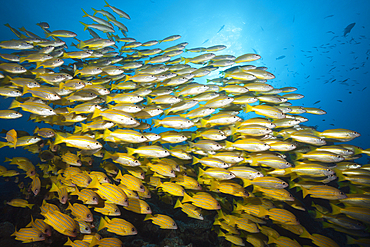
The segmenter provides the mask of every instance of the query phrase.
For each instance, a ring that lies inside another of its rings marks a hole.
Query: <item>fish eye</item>
[[[85,227],[85,230],[88,231],[90,229],[87,227]]]
[[[329,169],[327,169],[325,170],[330,172],[332,170]]]
[[[40,233],[39,238],[42,238],[43,236],[43,234],[41,234]]]
[[[218,203],[215,205],[220,206],[220,204]]]
[[[141,136],[142,139],[146,137],[142,136]]]
[[[173,169],[172,171],[171,169],[171,173],[174,173]]]
[[[126,197],[125,202],[128,202],[128,199]]]
[[[175,222],[174,224],[173,222],[173,226],[176,226]]]
[[[148,212],[150,209],[150,207],[147,207]]]
[[[282,182],[282,185],[284,186],[288,185],[284,182]]]
[[[290,193],[289,196],[289,197],[293,197]]]
[[[77,232],[76,227],[75,230],[74,228],[72,232],[75,233]]]
[[[133,119],[135,118],[130,118],[131,121],[135,120]]]
[[[341,158],[341,156],[339,155],[335,156],[338,158]]]
[[[131,232],[135,232],[135,228],[130,229],[133,231]]]
[[[140,189],[143,189],[145,187],[142,185],[140,185]]]
[[[118,212],[118,209],[115,209],[115,212]]]
[[[340,195],[344,195],[344,193],[343,192],[339,192]]]
[[[98,141],[97,143],[96,141],[95,145],[99,145]]]
[[[97,200],[97,197],[95,197],[91,198],[95,201]]]
[[[90,218],[91,216],[91,214],[87,214],[87,217]]]

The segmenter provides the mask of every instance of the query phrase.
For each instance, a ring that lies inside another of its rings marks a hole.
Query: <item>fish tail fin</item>
[[[164,110],[164,114],[167,115],[171,112],[171,108]]]
[[[153,119],[154,126],[153,124],[153,126],[154,128],[159,126],[160,124],[160,120],[158,119]]]
[[[219,185],[219,184],[216,180],[212,180],[210,184],[210,191],[213,191],[217,189]]]
[[[17,236],[15,235],[19,232],[17,232],[17,227],[15,227],[15,232],[9,236]]]
[[[71,210],[72,212],[72,206],[70,202],[68,200],[68,204],[66,210]]]
[[[97,108],[96,107],[92,116],[92,119],[96,118],[100,116],[102,112],[100,109]]]
[[[52,183],[52,186],[50,190],[48,191],[51,192],[57,192],[59,188],[58,187],[55,183]]]
[[[251,105],[247,104],[246,103],[245,111],[246,113],[251,112],[253,111],[253,107]]]
[[[99,10],[97,10],[93,8],[92,9],[94,12],[93,16],[95,16],[98,11]]]
[[[332,214],[335,215],[342,213],[341,212],[341,208],[331,203],[330,204],[330,205],[332,209]]]
[[[107,151],[104,152],[103,160],[105,160],[111,158],[111,153],[110,153]]]
[[[144,219],[144,221],[152,219],[154,217],[150,214],[147,214]]]
[[[106,102],[108,103],[113,101],[113,97],[108,95],[106,97]],[[113,88],[112,89],[113,91]]]
[[[31,214],[31,222],[27,225],[25,226],[27,227],[31,227],[33,223],[33,216]]]
[[[69,237],[66,239],[68,239],[66,243],[63,245],[72,246],[73,246],[73,243]]]
[[[301,153],[296,153],[296,159],[298,160],[303,159],[303,154]]]
[[[184,196],[182,202],[183,203],[187,202],[191,202],[191,197],[185,192],[184,191]]]
[[[85,188],[98,188],[100,184],[96,176],[94,176],[92,180],[88,186]]]
[[[303,232],[299,237],[303,238],[307,238],[311,239],[312,237],[310,233],[304,228]]]
[[[284,175],[292,173],[292,168],[285,168],[285,172]]]
[[[85,32],[88,28],[88,24],[84,23],[80,21],[80,23],[84,25],[84,30]],[[95,13],[94,14],[95,16]]]
[[[176,208],[180,208],[178,207],[182,208],[183,205],[182,204],[180,200],[178,199],[176,202],[175,206],[173,207]]]
[[[59,90],[60,90],[64,87],[65,83],[63,82],[62,81],[59,85]]]
[[[202,127],[206,127],[207,125],[207,123],[208,121],[204,119],[201,119],[201,125]]]
[[[315,218],[322,218],[323,216],[324,215],[320,212],[316,210],[315,213]]]
[[[128,156],[131,156],[135,153],[135,149],[133,148],[126,147]]]
[[[112,131],[108,130],[110,129],[105,129],[103,135],[103,139],[105,139],[111,135]]]
[[[71,192],[70,196],[71,195],[75,195],[79,196],[80,192],[77,187],[76,185],[75,190],[76,191]]]
[[[80,126],[79,132],[86,132],[88,129],[88,125],[83,123],[81,123],[81,128]],[[77,132],[77,127],[79,126],[76,126],[76,130]]]
[[[65,138],[60,135],[57,133],[55,135],[54,145],[56,145],[64,142]]]
[[[107,2],[106,0],[105,1],[106,5],[103,7],[110,7],[110,6]]]
[[[13,100],[9,108],[10,109],[21,107],[21,103],[19,101]]]
[[[101,218],[97,232],[98,231],[99,231],[104,228],[107,227],[108,224],[106,220],[102,217]]]
[[[194,156],[193,157],[193,165],[194,165],[198,163],[199,163],[200,159]]]
[[[190,62],[190,59],[188,58],[184,58],[184,64],[186,64]]]
[[[347,236],[347,245],[351,245],[356,244],[356,240],[348,235]]]
[[[247,187],[251,185],[252,185],[252,184],[251,180],[243,178],[242,179],[243,183],[243,187]]]
[[[267,215],[268,215],[269,211],[264,208],[265,207],[259,206],[259,210],[258,217],[263,217]]]
[[[199,170],[198,177],[200,177],[204,176],[204,170],[199,167]]]
[[[304,199],[308,194],[308,190],[302,186],[303,187],[299,187],[302,189],[302,195]]]
[[[21,63],[22,63],[27,60],[27,57],[21,57],[19,61]]]
[[[229,148],[233,146],[233,143],[228,141],[225,141],[226,145],[225,148]]]
[[[147,96],[147,104],[149,105],[153,103],[153,99]]]
[[[130,76],[126,75],[124,82],[125,82],[131,78],[133,76]],[[146,64],[146,63],[145,62],[145,64]]]
[[[27,208],[28,206],[31,210],[34,205],[35,204],[27,204]]]
[[[82,10],[85,14],[83,17],[88,17],[89,16],[85,10],[81,8]]]

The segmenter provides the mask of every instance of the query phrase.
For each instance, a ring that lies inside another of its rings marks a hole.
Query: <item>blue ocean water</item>
[[[161,39],[176,34],[183,36],[178,42],[189,42],[188,48],[226,44],[227,48],[216,55],[228,54],[237,56],[246,53],[256,53],[262,56],[260,60],[250,63],[259,66],[265,66],[277,77],[270,82],[275,88],[293,86],[298,88],[297,92],[306,96],[296,104],[321,108],[328,113],[321,116],[302,114],[310,120],[305,125],[316,126],[319,131],[337,128],[343,128],[358,131],[362,135],[349,143],[365,148],[370,148],[369,110],[370,82],[369,68],[370,40],[370,2],[365,0],[361,1],[252,1],[191,0],[175,1],[167,0],[127,1],[109,0],[110,4],[123,10],[131,16],[131,20],[120,19],[129,29],[128,36],[142,42]],[[15,0],[3,1],[0,11],[0,24],[8,23],[15,28],[24,27],[28,30],[42,36],[43,32],[36,23],[46,21],[50,26],[50,30],[68,30],[76,32],[79,39],[84,40],[91,38],[88,32],[83,30],[82,22],[91,23],[90,18],[83,18],[82,8],[90,14],[94,14],[91,8],[101,9],[104,5],[104,1],[30,1]],[[24,112],[24,118],[14,120],[0,120],[0,129],[11,129],[22,130],[32,133],[36,126],[47,127],[47,125],[27,121],[29,114]],[[37,163],[37,157],[20,148],[15,149],[4,148],[0,150],[0,165],[5,157],[26,156]],[[7,27],[0,25],[0,40],[7,40],[17,38]],[[7,109],[12,100],[0,97],[0,109]],[[206,84],[206,79],[216,78],[219,72],[214,72],[198,80]],[[344,30],[350,23],[356,23],[352,30],[344,36]],[[366,156],[359,160],[364,164],[369,163]],[[157,48],[166,48],[169,44],[159,44]],[[74,50],[69,40],[66,40],[70,50]]]

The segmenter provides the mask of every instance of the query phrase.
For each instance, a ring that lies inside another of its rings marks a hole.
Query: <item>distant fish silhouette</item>
[[[344,29],[344,33],[343,35],[345,38],[347,34],[351,32],[352,28],[354,27],[356,23],[352,23],[350,24]]]
[[[208,39],[206,40],[201,44],[204,44],[210,40]]]
[[[335,16],[333,15],[329,15],[324,18],[324,19],[329,18]]]
[[[287,56],[283,55],[276,58],[276,60],[278,60],[282,59],[286,57]]]
[[[225,25],[223,25],[219,30],[217,33],[221,32],[220,31],[224,29]]]

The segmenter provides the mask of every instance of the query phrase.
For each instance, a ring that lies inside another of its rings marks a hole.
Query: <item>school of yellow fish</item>
[[[297,210],[315,209],[311,214],[322,221],[324,226],[348,235],[348,243],[369,247],[370,203],[370,165],[359,165],[353,161],[370,151],[345,143],[359,136],[357,132],[345,129],[331,129],[321,132],[303,125],[308,119],[300,115],[304,113],[321,115],[327,112],[317,108],[298,106],[296,100],[303,98],[293,87],[274,88],[271,80],[276,77],[265,68],[247,64],[261,58],[258,54],[246,54],[238,56],[214,54],[226,48],[222,45],[186,49],[188,43],[184,42],[162,49],[151,47],[161,43],[172,44],[182,36],[176,35],[143,43],[127,37],[127,27],[116,16],[131,19],[127,13],[107,3],[105,10],[94,10],[94,14],[83,13],[96,24],[83,24],[93,37],[89,40],[78,40],[76,32],[61,30],[49,31],[49,25],[44,22],[38,24],[46,35],[44,39],[22,27],[19,31],[6,24],[18,38],[0,43],[2,61],[0,65],[0,96],[15,98],[9,108],[0,110],[0,119],[22,118],[22,111],[31,113],[30,120],[50,124],[51,128],[36,128],[33,135],[12,129],[0,144],[0,148],[24,148],[40,157],[39,169],[25,157],[5,158],[12,165],[17,165],[28,180],[33,196],[40,196],[41,186],[46,186],[47,192],[42,205],[38,205],[43,219],[32,220],[26,227],[14,230],[14,238],[25,243],[45,240],[52,235],[52,229],[68,237],[67,246],[122,246],[122,241],[117,237],[101,238],[98,232],[103,229],[120,236],[136,235],[137,231],[133,224],[125,220],[120,208],[146,215],[145,219],[164,229],[177,229],[176,220],[165,214],[154,214],[146,200],[155,192],[173,199],[173,206],[195,220],[203,220],[202,210],[217,210],[213,228],[219,236],[238,246],[299,246],[302,239],[320,247],[338,246],[334,239],[317,233],[309,233],[299,222],[293,212]],[[16,198],[7,203],[14,207],[34,207],[25,199],[28,192],[24,189],[25,198]],[[274,229],[265,225],[267,221],[294,234],[295,238],[282,236]],[[200,84],[196,81],[218,69],[222,70],[219,77]],[[0,166],[0,176],[5,177],[19,176],[20,172]],[[67,51],[66,41],[75,40],[76,51]],[[305,205],[300,202],[307,196],[314,198],[311,205]],[[331,208],[324,207],[316,197],[329,201]],[[93,217],[100,219],[99,227],[92,229]],[[260,116],[242,119],[239,115],[247,116],[248,111]],[[289,191],[297,189],[302,191],[296,199]],[[94,30],[106,33],[107,39],[101,38]],[[61,204],[67,206],[67,214],[60,211]],[[343,186],[351,193],[342,193]]]

